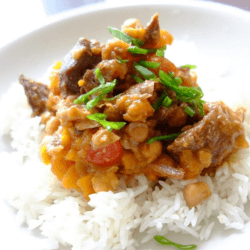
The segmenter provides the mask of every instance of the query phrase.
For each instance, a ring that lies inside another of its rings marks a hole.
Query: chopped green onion
[[[182,80],[180,77],[175,77],[175,81],[178,86],[182,84],[183,81]]]
[[[196,113],[196,111],[192,108],[188,106],[187,105],[184,109],[185,112],[191,117],[193,117]]]
[[[187,64],[179,67],[184,68],[186,68],[187,67],[191,69],[194,69],[198,67],[195,65]]]
[[[146,80],[150,80],[157,79],[157,77],[153,72],[142,66],[137,64],[134,65],[136,66],[134,66],[137,72],[143,76]]]
[[[166,140],[166,141],[169,140],[173,140],[177,138],[181,132],[177,132],[179,133],[168,134],[170,135],[165,135],[161,136],[153,137],[147,141],[147,144],[150,144],[155,141]]]
[[[157,51],[165,51],[167,47],[165,46],[163,47],[162,47],[158,49],[148,49],[148,53],[157,53]]]
[[[139,60],[139,65],[143,66],[147,68],[149,68],[158,69],[161,63],[154,62],[150,61],[141,60],[140,62]]]
[[[138,47],[143,45],[143,41],[139,39],[134,38],[115,28],[108,27],[109,32],[115,37],[129,44],[133,44],[137,46],[138,46]]]
[[[156,54],[156,56],[163,57],[164,57],[165,51],[167,47],[165,45],[164,47],[157,49]]]
[[[74,99],[74,104],[79,104],[83,103],[86,104],[86,107],[88,110],[94,107],[105,95],[113,90],[116,85],[116,78],[114,81],[106,83],[107,84],[100,85],[95,88],[91,90],[87,93],[80,96],[75,100]],[[89,97],[94,94],[98,94],[96,93],[101,93],[100,95],[93,99],[89,101]]]
[[[116,80],[115,80],[112,82],[105,83],[105,80],[102,74],[101,73],[100,68],[98,68],[95,70],[95,74],[97,78],[100,83],[100,85],[95,88],[94,88],[87,93],[78,97],[75,101],[74,99],[74,104],[79,104],[83,103],[86,105],[86,109],[91,109],[96,106],[96,104],[104,98],[106,94],[112,91],[116,85]],[[91,100],[89,100],[89,97],[94,94],[98,94],[96,93],[100,93],[99,95]]]
[[[196,103],[201,115],[204,116],[205,114],[203,108],[203,106],[205,102],[204,100],[198,99],[200,100],[196,100]]]
[[[165,90],[164,90],[159,98],[156,103],[155,102],[152,106],[155,110],[156,112],[162,104],[165,99],[167,96],[167,94]]]
[[[106,119],[108,116],[108,115],[101,113],[94,113],[96,114],[87,115],[87,117],[88,119],[97,121],[99,123],[105,128],[109,131],[112,132],[113,129],[119,130],[124,126],[126,125],[126,122],[116,122],[106,121]]]
[[[122,95],[122,93],[119,94],[111,98],[104,98],[104,101],[112,101],[116,99]]]
[[[159,244],[164,245],[173,246],[180,250],[192,250],[196,248],[198,246],[196,245],[183,245],[175,243],[165,238],[164,236],[157,235],[155,236],[154,237],[154,238]]]
[[[163,50],[158,49],[156,52],[156,56],[161,57],[163,57],[165,53],[165,51]]]
[[[145,81],[138,76],[134,74],[131,74],[131,76],[137,83],[141,83]]]
[[[127,49],[127,50],[132,53],[135,54],[141,54],[145,55],[149,52],[147,51],[149,50],[141,48],[136,46],[132,46]]]
[[[172,102],[172,99],[167,96],[167,98],[166,96],[162,103],[163,106],[168,107],[172,104],[173,100]]]
[[[96,76],[101,85],[105,84],[105,80],[101,73],[100,68],[97,68],[94,73],[95,73]]]
[[[120,63],[124,64],[128,62],[130,60],[123,59],[120,57],[117,58]]]
[[[203,93],[200,88],[192,87],[178,86],[178,85],[174,79],[166,73],[160,69],[159,74],[161,81],[162,84],[170,89],[176,93],[178,98],[183,101],[186,102],[190,102],[194,100],[199,99],[203,97]]]
[[[202,94],[201,98],[202,97],[204,96],[204,95],[202,91],[201,87],[197,86],[199,87],[192,87],[192,88],[197,90],[201,92]]]
[[[174,78],[174,72],[170,71],[169,70],[168,75],[172,78]]]

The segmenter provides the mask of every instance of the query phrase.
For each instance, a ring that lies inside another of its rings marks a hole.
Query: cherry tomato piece
[[[86,159],[90,162],[91,162],[97,165],[106,167],[111,166],[118,162],[121,158],[123,149],[121,143],[118,141],[114,142],[116,143],[110,145],[107,147],[101,148],[96,150],[90,149],[87,151],[87,155]]]

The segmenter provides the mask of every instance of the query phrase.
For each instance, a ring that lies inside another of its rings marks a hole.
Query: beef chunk
[[[48,86],[42,83],[37,82],[30,79],[25,78],[24,75],[20,75],[19,79],[19,83],[24,87],[25,93],[28,99],[29,104],[31,107],[33,111],[32,117],[33,116],[38,116],[42,114],[46,109],[46,105],[48,98],[49,93],[49,89]]]
[[[84,85],[81,87],[80,92],[82,94],[84,94],[88,92],[99,85],[100,84],[94,72],[96,70],[87,70],[84,75],[83,77]]]
[[[156,44],[159,39],[160,35],[160,30],[159,21],[158,17],[159,17],[158,13],[153,16],[151,21],[147,26],[145,29],[146,31],[144,41],[144,46],[151,46],[152,48],[152,45]]]
[[[80,93],[80,87],[78,86],[78,82],[82,76],[83,76],[87,69],[93,69],[101,60],[101,47],[99,42],[92,42],[86,39],[81,38],[74,48],[69,52],[64,59],[62,66],[59,73],[60,87],[64,96],[71,94],[76,94]]]
[[[128,89],[125,92],[126,95],[140,95],[140,98],[147,98],[153,95],[154,91],[155,82],[150,80],[147,80],[142,83],[139,83],[132,86]]]
[[[167,124],[171,127],[180,127],[186,124],[187,120],[187,115],[183,108],[180,107],[176,105],[173,105],[168,108],[161,106],[155,115],[157,119],[157,123],[166,125]]]
[[[128,70],[126,64],[120,64],[118,60],[115,59],[111,60],[102,60],[95,68],[99,68],[106,82],[111,82],[115,79],[124,79],[125,75],[126,75]],[[95,69],[91,70],[87,70],[83,77],[84,84],[81,88],[81,93],[86,93],[100,84],[95,75]]]
[[[245,113],[245,109],[239,109],[234,112],[222,102],[215,102],[213,103],[206,103],[204,106],[204,110],[206,114],[203,119],[195,124],[184,132],[171,144],[167,148],[172,155],[180,161],[180,166],[184,168],[186,173],[186,179],[195,178],[199,175],[204,168],[219,166],[223,161],[234,149],[238,148],[235,143],[238,137],[244,135],[244,131],[243,122]]]

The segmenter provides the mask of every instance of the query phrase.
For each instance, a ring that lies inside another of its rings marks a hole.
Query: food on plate
[[[57,62],[51,74],[49,86],[26,78],[21,74],[19,81],[23,86],[34,116],[41,116],[41,121],[45,126],[45,131],[41,144],[41,156],[45,164],[51,164],[51,170],[62,183],[63,187],[77,190],[88,200],[90,194],[106,191],[117,191],[119,179],[124,178],[128,184],[134,175],[143,174],[152,181],[156,182],[167,178],[180,179],[194,179],[206,173],[213,175],[216,170],[231,153],[248,146],[244,133],[243,123],[246,111],[243,107],[234,111],[221,101],[210,103],[203,100],[203,93],[197,82],[197,77],[191,69],[193,65],[176,66],[164,56],[165,48],[173,43],[173,36],[165,30],[161,30],[159,25],[158,14],[155,14],[149,24],[144,28],[138,19],[127,20],[122,27],[122,31],[109,27],[109,31],[115,38],[102,45],[98,42],[81,38],[75,46],[66,56],[62,62]],[[189,207],[197,206],[212,194],[207,183],[200,182],[187,185],[184,190],[184,197]]]
[[[223,101],[209,102],[199,86],[194,65],[187,63],[184,59],[177,67],[174,58],[180,58],[191,48],[187,40],[176,47],[171,46],[174,36],[159,27],[158,14],[152,17],[151,22],[145,27],[136,18],[125,21],[121,30],[109,27],[110,37],[115,37],[104,44],[81,37],[78,42],[62,61],[56,62],[50,71],[49,82],[32,80],[22,75],[1,101],[1,117],[5,127],[0,126],[1,132],[11,137],[14,152],[0,152],[2,162],[9,162],[2,179],[9,204],[17,209],[20,223],[26,222],[30,230],[39,227],[43,236],[50,239],[42,249],[56,249],[61,244],[76,250],[119,249],[134,250],[151,239],[152,249],[156,249],[158,244],[153,238],[161,244],[172,246],[182,249],[195,249],[196,245],[188,245],[192,243],[201,244],[192,238],[183,245],[167,240],[164,236],[171,239],[169,232],[186,233],[201,240],[207,240],[216,224],[222,223],[226,228],[243,229],[245,222],[250,219],[244,211],[244,206],[249,198],[250,188],[249,139],[250,135],[249,112],[246,112],[247,104],[231,109]],[[218,82],[222,78],[213,74],[214,57],[211,61],[202,59],[201,64]],[[197,69],[200,85],[216,86],[216,81],[201,76],[200,65]],[[235,81],[231,81],[236,90]]]

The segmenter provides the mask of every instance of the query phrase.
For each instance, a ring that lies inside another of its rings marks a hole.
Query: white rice
[[[218,170],[215,177],[203,176],[195,180],[172,180],[160,181],[161,188],[157,187],[152,191],[149,181],[142,175],[136,177],[135,186],[120,192],[102,192],[90,195],[90,201],[86,202],[77,192],[67,190],[61,187],[60,183],[50,171],[50,167],[43,164],[40,159],[39,152],[39,145],[42,128],[39,117],[31,118],[31,111],[28,106],[22,87],[15,83],[0,102],[2,121],[0,125],[1,134],[11,135],[13,152],[0,152],[1,161],[9,165],[1,175],[0,180],[5,187],[4,192],[7,202],[16,209],[19,223],[26,222],[30,231],[38,227],[43,235],[50,240],[45,242],[44,249],[56,249],[61,245],[70,247],[74,250],[97,250],[120,249],[134,250],[142,243],[152,239],[155,234],[166,235],[169,231],[186,233],[201,240],[208,240],[214,227],[219,224],[223,224],[225,229],[235,228],[240,230],[244,228],[244,223],[250,219],[243,210],[250,197],[250,149],[242,150],[235,155]],[[217,96],[217,100],[221,99],[217,92],[213,91],[218,82],[226,77],[227,71],[225,66],[220,72],[209,59],[207,64],[199,60],[194,44],[177,43],[175,50],[168,52],[170,57],[172,52],[174,59],[177,50],[180,54],[180,48],[192,54],[194,62],[189,61],[189,54],[186,61],[180,61],[177,65],[189,63],[201,63],[199,83],[204,83],[205,99],[210,100]],[[204,180],[209,186],[212,192],[211,196],[196,208],[189,209],[183,197],[183,189],[188,183]],[[243,93],[238,103],[234,100],[233,105],[240,104],[249,107],[250,105],[246,95]],[[250,117],[248,112],[245,124],[246,136],[250,143]],[[214,66],[217,72],[212,77],[203,72],[213,70]],[[145,236],[138,241],[140,233]],[[5,105],[10,96],[12,101]],[[232,96],[228,98],[223,96],[227,100],[232,100]],[[218,64],[225,65],[225,63],[218,62]],[[121,180],[120,186],[124,186]]]

